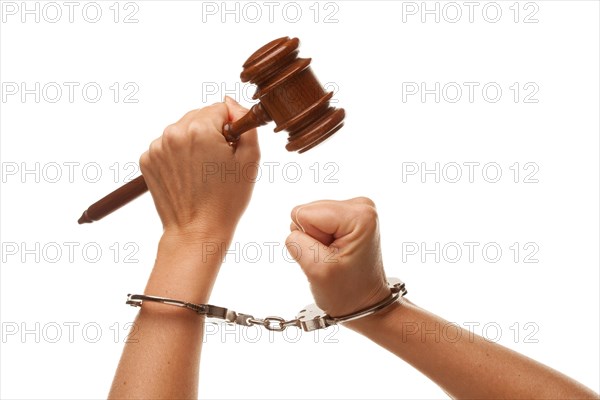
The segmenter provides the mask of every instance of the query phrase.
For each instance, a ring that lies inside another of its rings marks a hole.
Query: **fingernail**
[[[295,221],[293,221],[296,226],[303,232],[306,233],[305,229],[304,229],[299,220],[299,211],[304,207],[299,207],[296,209],[295,216]]]

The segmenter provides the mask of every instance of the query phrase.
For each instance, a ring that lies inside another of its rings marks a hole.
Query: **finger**
[[[337,253],[337,249],[328,247],[309,235],[297,230],[291,233],[287,238],[285,243],[288,251],[295,261],[300,265],[304,272],[310,280],[317,278],[322,275],[328,273],[328,266],[333,267],[338,261],[336,257]]]
[[[139,161],[138,163],[140,168],[140,173],[141,171],[142,175],[148,170],[149,170],[150,166],[149,151],[147,150],[140,156]]]
[[[291,215],[292,221],[290,225],[290,231],[296,230],[300,230],[304,232],[304,228],[299,225],[297,221],[298,210],[303,207],[310,205],[318,205],[328,203],[339,203],[339,201],[331,200],[316,200],[318,201],[313,201],[302,205],[296,206],[292,211]]]
[[[238,150],[244,153],[247,151],[244,149],[252,149],[249,151],[256,151],[258,148],[258,135],[256,129],[251,129],[240,136],[238,143]],[[224,101],[229,111],[229,121],[236,121],[241,118],[249,112],[249,110],[241,105],[231,97],[225,96]]]
[[[307,204],[309,205],[300,206],[295,208],[293,214],[293,222],[298,228],[298,230],[307,234],[321,243],[328,246],[335,240],[335,237],[330,233],[323,230],[311,223],[311,220],[303,217],[302,210],[308,207],[315,207],[315,205]]]
[[[163,151],[163,147],[162,136],[158,138],[157,138],[150,143],[147,153],[148,153],[147,158],[150,160],[154,160],[161,157],[162,151]]]
[[[212,123],[219,132],[223,132],[222,131],[223,124],[227,122],[228,118],[228,111],[225,106],[224,108],[222,103],[214,103],[213,105],[200,108],[189,111],[185,114],[175,123],[170,125],[171,126],[175,125],[176,126],[186,127],[190,125],[193,121],[201,121],[207,118],[207,115],[213,114],[213,120],[216,115],[216,120]],[[218,114],[214,115],[215,110]],[[222,121],[220,124],[216,123]]]
[[[347,202],[355,204],[359,204],[366,205],[371,207],[376,208],[374,201],[367,197],[357,197],[352,199],[347,200]]]
[[[190,126],[195,123],[199,124],[199,126],[204,126],[210,128],[211,131],[217,132],[222,136],[223,127],[229,120],[229,108],[223,103],[216,103],[198,110],[191,115],[189,122]]]
[[[296,207],[292,210],[291,218],[294,222],[302,231],[326,245],[330,245],[335,240],[352,232],[356,224],[356,219],[360,210],[351,203],[343,201],[320,201]]]
[[[300,229],[293,220],[290,224],[290,232],[297,230],[301,230]]]
[[[224,102],[228,109],[229,114],[229,118],[231,121],[235,121],[239,119],[245,115],[249,110],[241,105],[234,99],[228,96],[224,96]]]

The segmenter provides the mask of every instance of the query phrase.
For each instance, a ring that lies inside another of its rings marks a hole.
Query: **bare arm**
[[[221,264],[222,252],[231,242],[236,225],[247,205],[253,188],[253,176],[238,179],[234,176],[222,177],[220,169],[235,170],[235,166],[241,168],[247,163],[257,164],[260,155],[255,130],[246,133],[234,149],[227,144],[220,131],[225,121],[237,119],[247,111],[234,102],[228,99],[226,104],[222,103],[188,113],[180,121],[168,127],[163,135],[152,143],[149,150],[140,159],[140,166],[162,221],[164,232],[159,244],[156,261],[145,290],[144,294],[171,298],[196,303],[207,303]],[[171,399],[198,398],[199,365],[204,325],[204,318],[186,309],[145,301],[134,323],[134,340],[126,344],[111,387],[109,398],[166,398]]]
[[[598,395],[586,387],[561,373],[538,362],[457,326],[450,328],[447,321],[409,302],[405,301],[382,313],[348,324],[350,328],[364,335],[404,360],[427,376],[453,398],[464,399],[598,399]]]
[[[597,399],[598,395],[574,380],[538,362],[458,327],[448,328],[447,321],[405,300],[369,317],[346,323],[348,327],[362,334],[403,359],[428,377],[453,398],[470,399]],[[297,207],[292,212],[291,233],[287,240],[290,253],[298,255],[296,259],[307,276],[317,305],[333,317],[346,315],[381,301],[389,295],[381,254],[377,215],[373,202],[365,197],[344,201],[320,201]],[[298,244],[302,251],[293,251]],[[315,253],[315,244],[320,251]]]
[[[200,354],[204,327],[204,318],[188,310],[145,301],[134,323],[135,329],[132,342],[126,344],[109,394],[109,398],[197,398]],[[205,262],[201,261],[203,257],[201,246],[197,248],[190,248],[177,243],[164,243],[164,238],[159,246],[156,263],[145,291],[146,294],[181,299],[192,302],[203,303],[207,301],[221,262],[215,259]]]

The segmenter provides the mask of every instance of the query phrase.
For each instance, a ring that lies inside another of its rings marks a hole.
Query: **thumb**
[[[251,129],[240,137],[237,150],[241,152],[241,154],[246,154],[249,152],[253,155],[249,158],[258,160],[260,157],[260,153],[258,143],[257,129]],[[229,96],[225,96],[224,101],[229,111],[229,121],[235,121],[241,118],[249,112],[249,110],[242,106],[235,100]]]
[[[229,96],[225,96],[224,101],[229,111],[229,120],[235,121],[245,115],[249,110],[242,106],[235,100]]]
[[[285,244],[289,254],[301,267],[304,272],[310,280],[318,277],[322,274],[326,274],[328,271],[322,267],[326,265],[339,263],[338,255],[339,249],[332,247],[328,247],[309,235],[294,229],[287,238]]]

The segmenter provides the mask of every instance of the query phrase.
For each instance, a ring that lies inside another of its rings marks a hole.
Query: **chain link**
[[[272,331],[278,331],[280,332],[291,326],[299,327],[299,319],[287,320],[287,322],[284,318],[275,316],[268,316],[263,319],[259,318],[249,318],[248,321],[249,325],[257,325],[262,326],[266,329]]]

